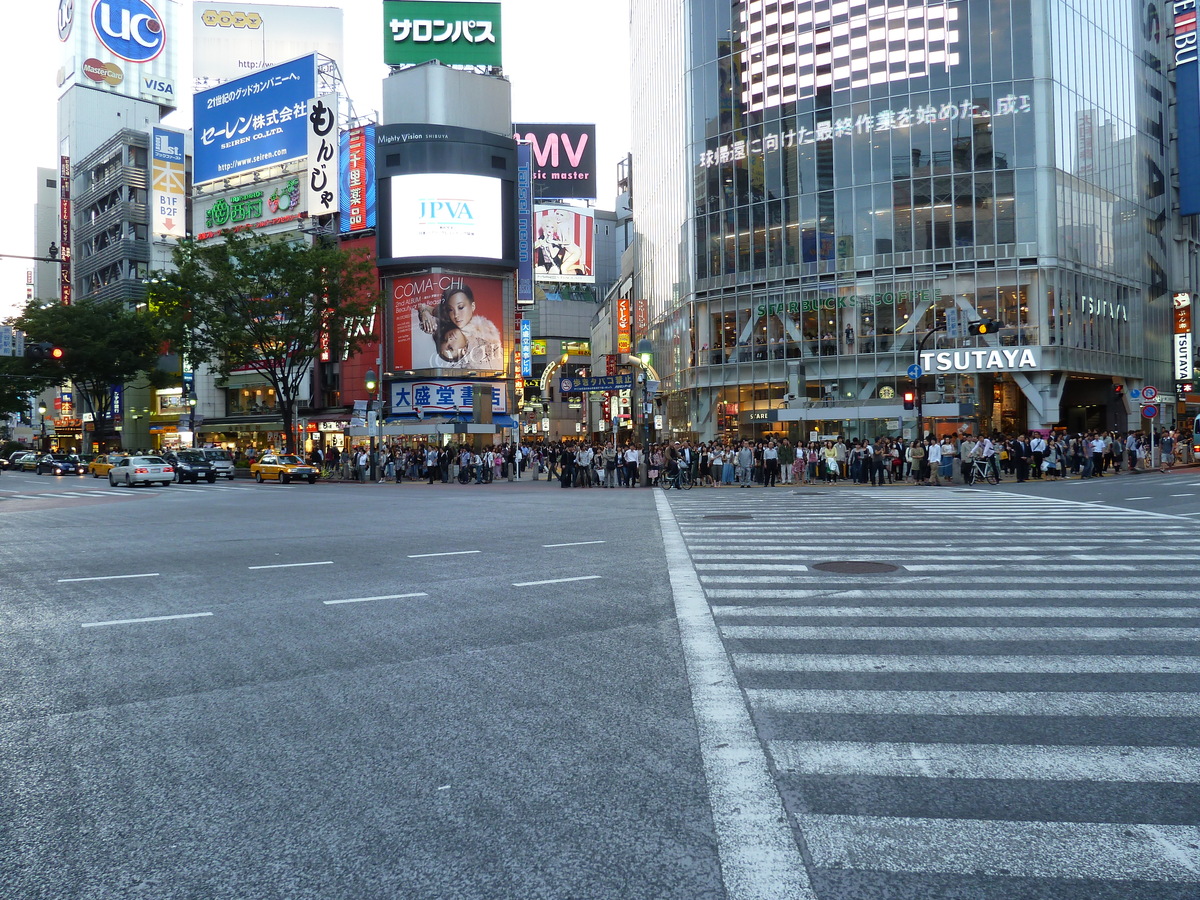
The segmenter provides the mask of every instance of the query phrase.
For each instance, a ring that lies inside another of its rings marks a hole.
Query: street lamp
[[[39,403],[38,411],[41,421],[41,448],[43,452],[46,450],[46,429],[45,416],[47,409],[45,402],[43,401]]]
[[[191,446],[196,448],[196,439],[194,423],[195,417],[195,409],[198,399],[194,389],[188,393],[187,401],[189,406],[189,432],[191,435]]]
[[[368,393],[367,407],[368,407],[367,424],[369,443],[369,459],[370,463],[369,480],[373,483],[377,478],[375,429],[372,425],[369,414],[377,388],[379,384],[376,372],[372,369],[367,371],[365,378],[365,386]]]
[[[643,464],[642,471],[646,473],[647,483],[648,481],[651,428],[650,397],[648,389],[649,371],[653,355],[653,342],[645,337],[638,341],[637,348],[637,354],[642,366],[641,380],[642,388],[641,394],[644,434],[642,458]]]

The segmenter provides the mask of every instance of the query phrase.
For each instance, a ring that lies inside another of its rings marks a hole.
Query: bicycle
[[[659,485],[664,491],[669,490],[673,486],[678,490],[690,490],[693,485],[689,471],[682,467],[678,467],[674,475],[664,474],[660,479]]]
[[[971,477],[970,483],[973,484],[980,480],[984,480],[990,484],[995,485],[1000,483],[1000,477],[995,471],[994,467],[990,459],[973,458],[970,469]]]

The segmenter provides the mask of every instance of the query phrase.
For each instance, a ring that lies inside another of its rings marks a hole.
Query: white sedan
[[[162,458],[155,456],[122,457],[109,471],[108,476],[109,484],[114,487],[121,484],[131,487],[137,484],[151,484],[158,482],[167,487],[174,481],[174,468]]]

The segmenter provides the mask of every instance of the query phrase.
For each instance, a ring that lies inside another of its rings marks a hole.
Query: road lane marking
[[[344,599],[322,601],[326,605],[334,605],[384,600],[412,598],[417,597],[427,597],[428,593],[407,593],[409,594],[391,595]]]
[[[759,713],[783,714],[977,716],[1180,718],[1200,716],[1200,698],[1192,694],[1161,692],[1120,693],[1112,692],[900,691],[890,690],[750,689],[745,692],[751,704]]]
[[[655,499],[702,757],[723,880],[730,900],[769,898],[776,900],[815,900],[816,896],[771,771],[680,530],[667,499],[655,491]]]
[[[334,561],[323,561],[319,562],[310,562],[286,564],[263,565],[257,566],[248,566],[248,569],[253,570],[274,569],[292,567],[303,567],[327,565],[332,565]]]
[[[66,583],[96,581],[139,578],[154,577],[158,577],[160,573],[143,573],[136,574],[105,576],[57,579],[57,583]]]
[[[1154,498],[1146,496],[1144,497],[1132,497],[1124,498],[1125,502],[1133,501],[1150,500]]]
[[[1190,497],[1195,495],[1192,493],[1181,493],[1177,494],[1171,494],[1170,497]]]
[[[828,656],[823,654],[760,654],[735,652],[730,655],[737,669],[744,672],[883,672],[895,674],[952,673],[997,674],[1144,674],[1165,673],[1200,674],[1200,657],[1139,655],[1134,656],[1070,655],[1032,656],[1025,655],[977,656],[868,655],[862,654]]]
[[[214,614],[210,612],[202,612],[204,613],[184,614],[119,620],[115,620],[87,623],[82,623],[81,627],[85,628],[164,621],[170,620],[185,619],[204,617],[210,617]]]
[[[603,540],[594,540],[590,541],[584,541],[561,543],[542,545],[545,548],[552,548],[567,547],[589,545],[607,543]]]
[[[408,558],[422,558],[477,554],[481,552],[480,550],[470,550],[466,551],[457,551],[433,553],[417,554],[408,555]]]
[[[545,580],[517,583],[513,583],[513,586],[523,587],[524,586],[534,586],[591,580],[599,579],[603,576],[595,575],[585,576]]]

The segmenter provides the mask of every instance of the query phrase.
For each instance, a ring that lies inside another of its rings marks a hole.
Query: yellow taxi
[[[124,454],[120,453],[111,453],[97,456],[88,464],[88,472],[95,478],[107,476],[113,467],[123,458]]]
[[[290,455],[264,454],[251,464],[250,471],[257,482],[261,483],[267,480],[276,480],[287,485],[293,480],[307,480],[310,485],[317,481],[317,469],[296,456]]]

